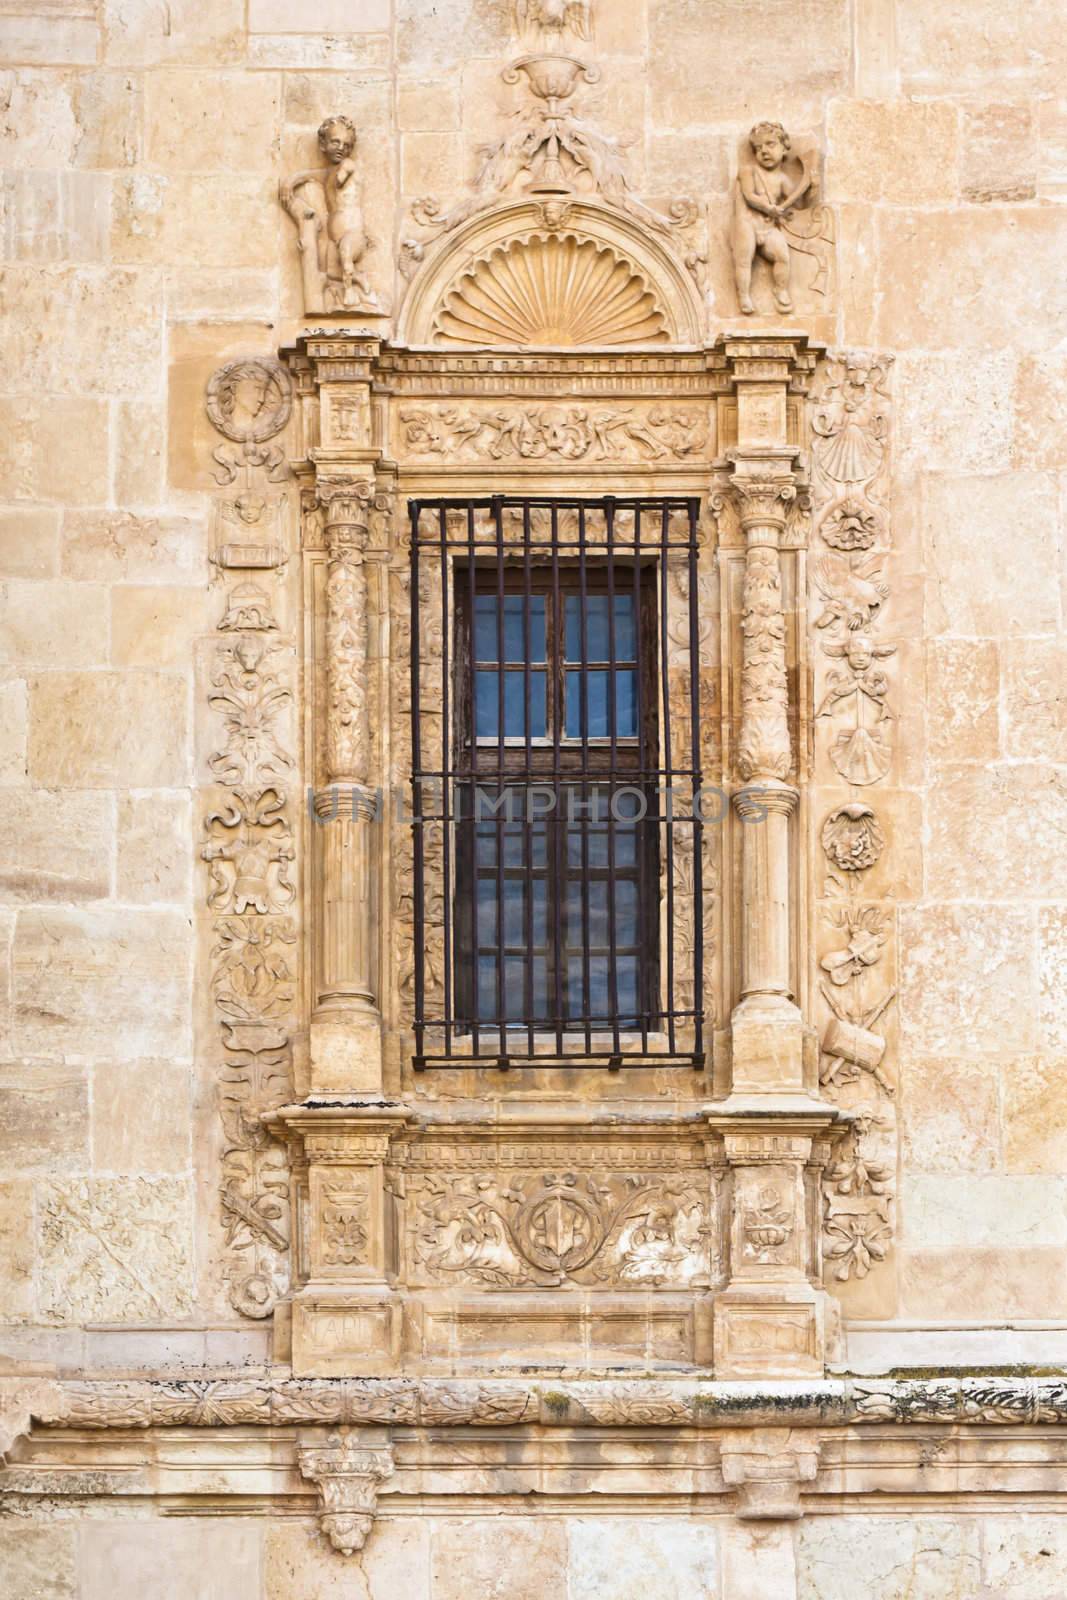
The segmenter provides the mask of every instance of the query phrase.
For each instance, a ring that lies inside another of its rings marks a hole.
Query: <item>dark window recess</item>
[[[692,800],[700,784],[696,593],[697,501],[664,499],[575,501],[503,498],[412,503],[412,657],[416,1067],[488,1065],[703,1065],[701,866],[701,824]],[[679,576],[674,612],[669,609],[668,574]]]

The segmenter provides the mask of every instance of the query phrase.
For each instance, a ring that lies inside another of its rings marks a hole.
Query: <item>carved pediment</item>
[[[668,342],[670,337],[665,313],[647,279],[611,247],[569,234],[543,234],[502,244],[464,271],[447,295],[433,325],[436,344],[589,347],[605,347]]]
[[[402,315],[400,342],[421,346],[476,348],[627,348],[702,344],[703,310],[693,281],[665,235],[625,212],[590,198],[560,202],[515,201],[465,221],[428,247],[425,258],[412,283]]]

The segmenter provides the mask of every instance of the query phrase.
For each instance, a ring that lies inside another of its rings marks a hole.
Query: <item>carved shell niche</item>
[[[434,337],[437,342],[475,346],[549,346],[562,347],[660,344],[670,340],[667,319],[646,279],[626,260],[604,244],[566,234],[519,239],[502,244],[467,270],[448,293],[434,323]]]

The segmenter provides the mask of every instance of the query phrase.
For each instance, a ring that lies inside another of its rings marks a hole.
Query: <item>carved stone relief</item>
[[[831,550],[815,561],[815,629],[826,665],[815,711],[816,728],[830,763],[842,780],[866,791],[889,776],[894,758],[890,664],[897,647],[878,635],[890,600],[888,524],[885,496],[889,434],[888,359],[851,353],[830,354],[813,397],[812,467],[818,536]],[[887,1256],[892,1241],[896,1151],[895,1092],[886,1026],[896,994],[891,977],[895,940],[895,910],[864,892],[864,885],[887,849],[886,834],[874,806],[857,798],[836,806],[823,818],[819,837],[827,862],[817,991],[824,1008],[819,1076],[823,1090],[844,1105],[853,1118],[847,1137],[825,1173],[824,1255],[834,1282],[863,1279]]]
[[[347,1428],[330,1435],[325,1446],[308,1446],[300,1450],[298,1460],[301,1474],[317,1484],[321,1500],[320,1523],[324,1535],[338,1552],[347,1556],[362,1550],[371,1531],[377,1507],[378,1488],[393,1472],[393,1458],[388,1447],[367,1448]]]
[[[753,267],[758,260],[768,264],[770,280],[769,291],[760,311],[789,314],[796,310],[796,257],[804,258],[811,263],[805,280],[803,310],[822,310],[827,302],[833,255],[833,217],[828,207],[820,201],[820,154],[813,138],[792,139],[780,123],[762,122],[753,127],[740,149],[738,177],[735,182],[730,238],[739,308],[747,316],[757,311],[753,287]]]
[[[217,1093],[221,1130],[220,1215],[230,1302],[240,1314],[259,1319],[270,1314],[288,1281],[290,1185],[286,1151],[268,1134],[259,1116],[290,1098],[292,1083],[290,1032],[296,1005],[295,840],[289,790],[296,764],[287,746],[294,709],[292,642],[282,637],[273,596],[255,580],[234,583],[222,599],[212,653],[207,700],[212,746],[206,765],[215,785],[205,810],[202,857],[207,867],[207,907],[211,916],[210,983],[219,1041]],[[214,427],[243,448],[239,461],[220,447],[213,454],[226,473],[220,487],[244,478],[238,497],[217,496],[234,538],[215,553],[219,569],[282,568],[285,548],[259,544],[269,500],[259,483],[280,480],[288,469],[275,439],[290,418],[292,399],[289,377],[276,363],[257,358],[229,364],[208,382],[205,405]],[[281,537],[286,523],[280,509],[270,523]]]
[[[633,406],[617,409],[596,406],[574,405],[472,409],[443,406],[406,409],[399,412],[406,452],[414,459],[484,459],[500,461],[657,461],[698,459],[707,442],[708,417],[702,409]]]
[[[318,145],[328,165],[296,173],[280,183],[280,202],[297,228],[306,315],[334,311],[377,312],[382,308],[363,271],[363,258],[370,244],[364,220],[362,188],[355,159],[357,128],[346,115],[332,115],[318,128]]]
[[[709,1284],[709,1211],[706,1176],[702,1173],[594,1172],[578,1169],[560,1172],[516,1171],[460,1175],[427,1173],[409,1176],[407,1191],[411,1281],[415,1285],[465,1283],[507,1287],[552,1287],[565,1284],[697,1287]],[[624,1150],[615,1159],[625,1168]]]

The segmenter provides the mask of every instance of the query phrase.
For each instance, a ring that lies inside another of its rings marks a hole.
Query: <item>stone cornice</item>
[[[1067,1423],[1067,1373],[1029,1377],[976,1374],[933,1378],[845,1378],[767,1382],[722,1382],[695,1376],[657,1379],[581,1379],[558,1377],[293,1379],[281,1371],[255,1374],[47,1380],[40,1376],[4,1379],[0,1400],[3,1416],[17,1419],[8,1436],[8,1445],[34,1422],[49,1427],[88,1429],[255,1426],[362,1425],[425,1427],[476,1426],[732,1428],[743,1427],[837,1428],[872,1424],[1062,1426]]]

